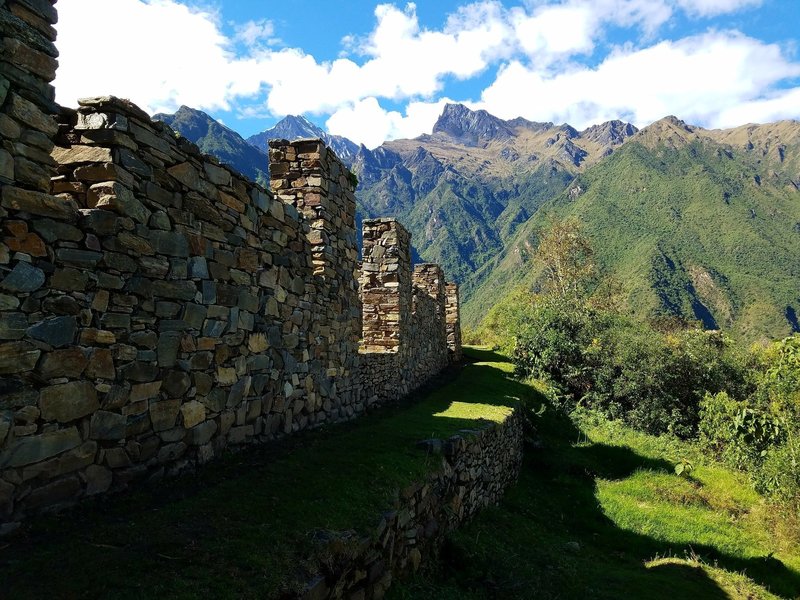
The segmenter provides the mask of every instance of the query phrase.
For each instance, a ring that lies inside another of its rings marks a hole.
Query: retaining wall
[[[328,537],[318,541],[317,570],[300,597],[310,600],[337,599],[343,598],[365,600],[382,597],[395,578],[417,571],[423,562],[434,557],[446,536],[479,510],[499,502],[508,486],[517,481],[523,453],[523,417],[521,409],[517,408],[501,423],[487,423],[484,427],[465,431],[446,440],[426,440],[420,443],[420,449],[440,458],[440,468],[424,479],[399,492],[390,512],[385,513],[370,536],[362,538],[352,532],[335,534],[328,532]]]

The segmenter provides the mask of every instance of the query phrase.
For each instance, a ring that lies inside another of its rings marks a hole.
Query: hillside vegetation
[[[485,278],[473,296],[467,313],[472,322],[497,302],[497,289],[508,289],[519,283],[536,290],[542,273],[532,256],[540,235],[554,219],[572,217],[580,220],[596,251],[596,257],[605,275],[613,277],[624,292],[625,305],[635,317],[673,316],[702,322],[709,329],[723,328],[746,340],[775,339],[799,330],[796,315],[800,305],[800,195],[797,190],[800,174],[796,160],[782,163],[774,148],[722,146],[717,140],[732,140],[733,133],[698,132],[673,119],[666,119],[637,134],[611,156],[576,177],[569,187],[548,202],[522,227],[501,258],[477,276]],[[799,157],[800,127],[786,125],[794,142],[793,156]],[[783,157],[789,154],[788,146],[783,146]]]

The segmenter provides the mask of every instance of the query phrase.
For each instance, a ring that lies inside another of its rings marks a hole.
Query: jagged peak
[[[586,139],[599,143],[605,146],[612,146],[621,144],[628,138],[636,134],[639,130],[633,124],[616,119],[593,125],[580,132],[580,137]]]
[[[472,110],[462,104],[446,104],[441,115],[433,127],[433,134],[444,134],[468,145],[475,145],[479,139],[487,140],[498,139],[506,139],[514,136],[514,132],[507,122],[483,110]]]

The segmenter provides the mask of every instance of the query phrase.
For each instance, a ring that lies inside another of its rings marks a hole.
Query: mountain
[[[375,150],[360,148],[352,166],[360,182],[357,197],[366,216],[393,215],[401,219],[412,230],[414,247],[424,259],[442,264],[447,272],[463,283],[467,300],[478,283],[476,273],[500,254],[518,227],[532,217],[543,203],[564,190],[576,175],[609,154],[637,131],[632,125],[618,121],[600,124],[581,133],[568,125],[534,122],[523,119],[502,120],[484,111],[474,111],[462,105],[447,104],[430,134],[411,139],[387,142]]]
[[[175,114],[156,114],[153,118],[164,122],[184,137],[198,145],[201,151],[214,156],[262,185],[269,186],[268,165],[269,160],[267,154],[249,144],[237,133],[217,121],[204,112],[184,106],[181,106]]]
[[[347,138],[329,134],[303,117],[289,115],[281,120],[273,127],[248,138],[247,142],[265,153],[268,153],[268,140],[273,139],[286,139],[291,140],[303,138],[318,138],[323,140],[337,155],[346,165],[350,166],[360,147]]]
[[[553,217],[579,219],[594,246],[603,271],[618,281],[628,310],[639,317],[675,316],[702,321],[707,328],[722,327],[747,340],[778,338],[800,329],[797,313],[800,308],[800,123],[791,121],[711,131],[688,125],[674,117],[666,117],[631,136],[611,155],[575,177],[567,188],[542,205],[541,209],[509,241],[503,252],[485,267],[485,275],[471,296],[469,309],[474,320],[496,301],[497,291],[523,284],[536,288],[539,274],[534,256],[538,235]]]
[[[580,219],[596,250],[599,265],[620,284],[627,310],[643,318],[665,315],[701,320],[709,327],[725,327],[743,339],[776,338],[800,329],[800,159],[800,122],[789,121],[714,131],[696,127],[670,115],[641,130],[617,119],[579,130],[569,125],[500,118],[456,104],[448,104],[429,135],[387,142],[372,150],[326,133],[302,117],[288,117],[250,141],[265,148],[267,138],[319,137],[326,140],[358,176],[357,219],[386,215],[400,218],[412,232],[413,254],[421,260],[440,263],[462,286],[464,323],[474,327],[485,313],[505,292],[519,284],[537,288],[540,274],[534,255],[540,233],[553,218],[575,217]],[[182,107],[176,114],[159,116],[190,140],[241,171],[264,179],[267,157],[203,113]]]

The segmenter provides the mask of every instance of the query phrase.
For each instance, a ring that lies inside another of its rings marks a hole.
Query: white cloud
[[[756,7],[761,5],[764,0],[677,0],[677,4],[690,15],[703,17],[707,17],[736,12],[743,9]]]
[[[733,127],[748,123],[765,123],[788,119],[800,119],[800,88],[793,88],[773,93],[769,97],[742,103],[725,109],[712,119],[709,126],[720,128],[726,128]]]
[[[257,47],[263,44],[272,45],[280,42],[279,38],[275,37],[275,27],[273,21],[266,19],[256,21],[252,20],[235,26],[236,34],[234,39],[242,43],[249,48]]]
[[[129,98],[150,112],[171,111],[184,104],[208,111],[234,109],[242,116],[278,116],[307,113],[327,116],[330,130],[371,146],[384,140],[429,132],[443,105],[449,81],[467,80],[498,67],[494,80],[483,92],[478,105],[499,116],[570,122],[577,126],[621,116],[642,125],[671,112],[699,124],[727,123],[751,110],[760,115],[799,116],[791,102],[797,95],[775,92],[783,82],[800,74],[780,48],[733,32],[711,32],[698,36],[646,45],[679,9],[698,19],[759,5],[762,0],[537,0],[509,8],[494,0],[465,4],[448,17],[442,29],[427,29],[420,23],[414,3],[400,8],[388,3],[375,6],[375,26],[368,35],[343,38],[343,56],[323,63],[300,48],[275,48],[278,33],[270,20],[253,20],[235,27],[233,36],[224,35],[217,13],[190,8],[177,0],[114,0],[111,10],[109,0],[60,0],[59,44],[61,65],[56,83],[59,103],[74,105],[77,97],[110,93]],[[603,57],[595,56],[609,26],[636,29],[632,41]],[[601,62],[591,69],[575,62],[588,55]],[[402,110],[385,110],[380,103],[389,99]]]
[[[60,65],[55,83],[58,102],[71,106],[81,97],[111,93],[134,101],[150,111],[173,110],[181,104],[212,109],[229,109],[231,98],[231,79],[225,75],[234,58],[230,51],[229,40],[222,35],[216,23],[216,15],[206,11],[197,11],[172,0],[153,0],[147,4],[137,0],[114,0],[112,11],[107,0],[61,0],[59,4],[58,45],[60,53]]]
[[[336,111],[326,122],[327,130],[333,134],[345,136],[358,143],[362,143],[369,148],[377,147],[386,140],[415,137],[423,133],[430,133],[435,122],[442,112],[446,103],[453,102],[450,98],[442,98],[435,102],[410,102],[406,107],[404,115],[397,111],[388,111],[382,108],[376,98],[369,97]]]
[[[595,68],[575,67],[552,76],[515,60],[501,70],[495,82],[482,93],[481,107],[505,119],[520,116],[532,119],[565,122],[581,127],[612,118],[624,117],[639,125],[645,125],[668,114],[675,114],[693,123],[704,124],[714,122],[720,112],[760,98],[764,92],[782,80],[800,75],[800,65],[788,62],[777,45],[764,43],[734,32],[714,32],[673,42],[666,41],[641,50],[618,50]]]

